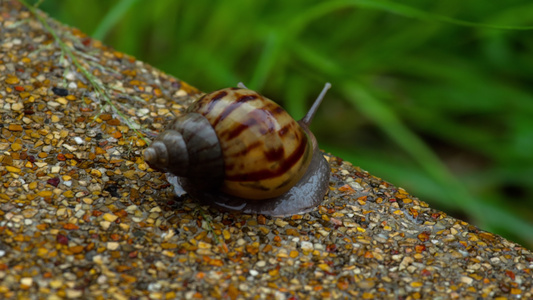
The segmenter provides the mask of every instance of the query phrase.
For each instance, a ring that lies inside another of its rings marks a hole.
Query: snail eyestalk
[[[309,126],[324,97],[325,97],[326,92],[331,88],[331,84],[329,82],[327,83],[326,83],[323,89],[305,116],[301,121],[303,123],[308,126]]]

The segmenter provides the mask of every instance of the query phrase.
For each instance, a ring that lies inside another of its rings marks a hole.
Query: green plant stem
[[[72,62],[81,72],[87,79],[91,84],[95,90],[97,94],[104,98],[104,101],[114,109],[114,110],[122,119],[146,144],[150,144],[150,141],[146,139],[142,133],[134,127],[128,119],[122,114],[118,108],[113,102],[107,92],[104,88],[86,68],[81,64],[73,53],[70,47],[66,45],[49,25],[45,18],[38,13],[37,12],[35,7],[30,5],[23,0],[20,0],[21,3],[28,8],[33,15],[38,19],[45,28],[53,37],[56,42],[60,47],[63,52],[70,58]]]

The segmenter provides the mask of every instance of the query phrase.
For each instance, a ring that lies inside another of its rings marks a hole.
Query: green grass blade
[[[92,35],[93,38],[100,40],[104,39],[108,33],[120,20],[124,15],[138,0],[122,0],[117,2],[117,3],[107,14],[100,22],[98,26],[94,31]]]
[[[456,205],[464,210],[469,211],[475,210],[478,205],[470,196],[466,190],[449,172],[440,160],[423,142],[404,125],[392,111],[373,97],[363,88],[358,86],[356,83],[351,82],[349,83],[343,83],[340,88],[347,97],[349,101],[357,107],[364,114],[370,118],[394,141],[416,161],[417,161],[428,174],[442,184],[448,187],[450,199]],[[477,214],[476,217],[484,219],[482,215]]]

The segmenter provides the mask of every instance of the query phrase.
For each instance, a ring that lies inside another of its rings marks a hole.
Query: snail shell
[[[306,212],[312,209],[321,202],[328,189],[330,171],[329,166],[319,149],[315,138],[308,127],[330,84],[328,83],[305,117],[297,122],[282,108],[274,102],[258,93],[243,87],[222,89],[205,95],[188,108],[186,113],[176,118],[154,141],[145,151],[145,159],[153,168],[170,173],[166,176],[174,186],[180,186],[193,197],[207,203],[228,209],[251,213],[258,213],[275,216],[283,216]]]

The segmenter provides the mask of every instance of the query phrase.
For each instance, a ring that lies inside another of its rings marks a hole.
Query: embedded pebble
[[[15,103],[11,105],[11,110],[16,111],[21,111],[23,108],[23,104],[19,102]]]
[[[110,250],[114,250],[118,249],[120,244],[116,242],[108,242],[107,245],[107,249]]]
[[[79,145],[83,144],[84,142],[82,138],[80,137],[74,137],[75,142]]]

